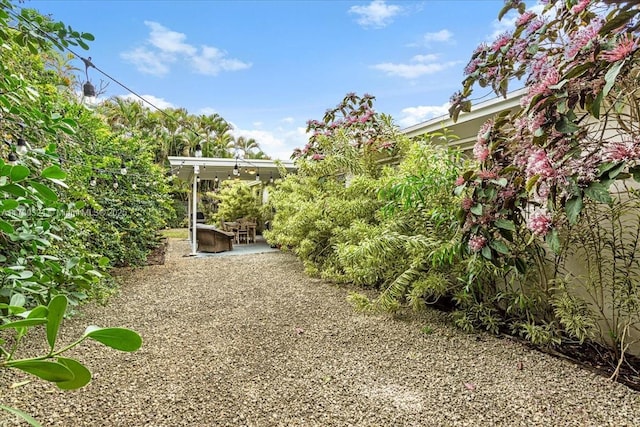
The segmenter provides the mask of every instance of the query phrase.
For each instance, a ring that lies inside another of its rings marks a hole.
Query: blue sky
[[[505,29],[505,23],[498,23],[496,18],[504,0],[395,1],[389,0],[358,1],[336,0],[296,1],[226,1],[114,0],[108,1],[28,0],[21,6],[34,8],[81,31],[93,33],[96,39],[87,53],[79,49],[83,55],[91,56],[95,65],[159,107],[183,107],[193,114],[217,113],[233,125],[235,135],[255,139],[267,154],[275,158],[287,159],[294,148],[307,143],[304,131],[308,119],[321,119],[326,110],[337,105],[348,92],[375,95],[375,111],[391,115],[401,128],[447,113],[446,105],[452,93],[461,88],[464,67],[475,47]],[[124,96],[128,93],[112,81],[103,96]],[[90,78],[95,84],[107,79],[90,68]],[[76,60],[78,68],[84,68],[80,60]]]

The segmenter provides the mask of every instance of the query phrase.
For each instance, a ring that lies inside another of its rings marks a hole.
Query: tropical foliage
[[[297,253],[310,273],[339,282],[348,282],[382,290],[374,300],[357,293],[350,298],[359,308],[394,311],[408,305],[418,309],[431,301],[451,305],[453,322],[467,331],[478,327],[496,333],[506,331],[545,346],[593,339],[610,344],[622,364],[624,353],[640,336],[637,238],[640,234],[637,187],[630,179],[640,180],[640,141],[638,93],[638,1],[619,2],[582,0],[546,1],[537,11],[527,10],[523,1],[506,1],[500,16],[516,13],[514,30],[497,38],[492,44],[483,44],[474,52],[465,72],[464,89],[452,96],[450,113],[454,119],[472,108],[471,96],[476,85],[505,97],[513,80],[523,79],[521,110],[496,115],[479,129],[472,162],[465,163],[458,153],[440,150],[427,142],[446,145],[453,135],[428,135],[425,140],[407,141],[382,114],[374,113],[372,96],[348,94],[340,105],[308,123],[309,143],[294,153],[300,172],[283,180],[270,196],[275,213],[272,231],[265,233],[270,242]],[[397,167],[383,166],[383,158]]]

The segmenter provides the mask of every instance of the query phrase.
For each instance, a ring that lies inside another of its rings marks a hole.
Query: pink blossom
[[[481,143],[482,144],[486,144],[488,141],[490,134],[492,128],[494,124],[494,120],[490,119],[483,124],[478,132],[477,137],[477,142]]]
[[[476,71],[480,62],[480,61],[477,57],[476,59],[472,59],[467,65],[464,70],[464,75],[469,75]]]
[[[533,233],[535,235],[542,237],[544,237],[552,227],[552,220],[550,214],[544,209],[539,209],[531,214],[527,222],[527,226]]]
[[[527,32],[531,34],[532,33],[534,33],[544,26],[544,21],[540,18],[536,18],[530,22],[528,27],[527,28]]]
[[[312,157],[311,156],[312,160],[320,160],[324,159],[325,156],[321,154],[317,153],[314,153]]]
[[[616,62],[625,58],[629,56],[636,50],[637,46],[637,40],[634,40],[633,35],[627,33],[626,37],[624,36],[620,39],[616,47],[611,50],[601,53],[600,57],[604,60],[610,62]]]
[[[603,159],[606,161],[611,161],[615,162],[635,160],[640,159],[640,146],[639,141],[629,141],[625,142],[613,142],[606,145],[603,150]]]
[[[474,205],[474,200],[468,197],[466,198],[464,198],[461,203],[462,208],[466,211],[470,210]]]
[[[512,35],[511,34],[507,32],[500,35],[495,39],[491,47],[492,52],[497,52],[503,47],[509,44],[509,43],[512,39]]]
[[[569,59],[574,58],[580,51],[591,43],[599,38],[599,30],[602,28],[603,22],[602,20],[593,20],[590,25],[579,31],[575,35],[571,40],[565,53],[566,57]]]
[[[556,174],[545,150],[540,148],[533,151],[530,155],[527,163],[526,170],[527,178],[530,178],[536,175],[540,175],[541,177],[546,178],[552,177]]]
[[[497,173],[493,171],[484,170],[480,170],[476,173],[479,178],[484,180],[493,179],[497,178]]]
[[[460,176],[456,179],[455,184],[455,186],[459,186],[464,184],[466,181],[464,177]]]
[[[522,26],[527,24],[528,23],[537,16],[534,12],[528,11],[527,10],[524,14],[520,15],[516,21],[516,26]]]
[[[591,0],[580,0],[580,2],[572,7],[570,11],[573,14],[578,14],[584,10],[591,2]]]
[[[476,142],[473,149],[473,153],[477,161],[482,162],[484,162],[488,157],[490,153],[489,150],[488,146],[479,142]]]
[[[472,252],[477,252],[481,250],[486,246],[487,240],[484,236],[480,235],[475,235],[470,238],[468,243],[469,247]]]
[[[516,194],[516,192],[514,188],[505,188],[498,193],[498,197],[504,200],[507,200],[513,198]]]
[[[545,114],[542,112],[535,115],[528,120],[528,128],[531,133],[535,132],[543,126],[546,121],[546,119]]]

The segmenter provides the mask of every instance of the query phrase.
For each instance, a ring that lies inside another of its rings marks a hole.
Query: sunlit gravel
[[[63,341],[69,342],[89,324],[132,327],[144,337],[143,347],[135,353],[123,353],[92,343],[84,343],[71,354],[85,363],[95,375],[90,385],[78,391],[63,391],[37,378],[25,385],[13,387],[30,377],[3,370],[0,403],[29,412],[45,426],[528,426],[640,426],[640,394],[573,364],[527,348],[514,341],[478,334],[466,334],[446,324],[441,313],[433,312],[399,318],[355,313],[346,300],[349,290],[305,276],[300,263],[290,254],[282,253],[204,258],[182,257],[189,250],[183,240],[171,240],[166,264],[126,272],[120,294],[105,307],[84,307],[81,315],[65,322]],[[21,425],[13,415],[0,414],[0,426]],[[422,332],[427,325],[433,333]]]

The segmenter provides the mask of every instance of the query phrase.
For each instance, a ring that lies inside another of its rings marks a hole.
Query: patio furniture
[[[202,252],[213,252],[215,253],[233,250],[233,242],[235,235],[233,232],[229,232],[216,228],[215,226],[202,224],[196,224],[196,235],[198,246],[198,250]]]

